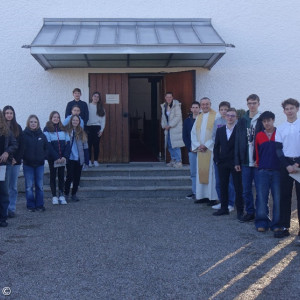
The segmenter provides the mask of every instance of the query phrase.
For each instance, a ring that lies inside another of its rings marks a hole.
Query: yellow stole
[[[200,151],[197,153],[198,157],[198,165],[199,183],[202,184],[208,184],[209,182],[209,172],[211,155],[211,151],[207,150],[206,152],[200,152]],[[211,139],[212,135],[212,132],[215,119],[216,113],[212,108],[209,112],[206,129],[205,136],[205,142],[210,139]],[[198,141],[200,142],[201,131],[201,127],[203,119],[203,114],[201,113],[198,117],[196,121],[196,128]]]

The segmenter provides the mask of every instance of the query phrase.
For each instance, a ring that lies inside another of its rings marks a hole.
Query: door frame
[[[195,70],[163,73],[88,73],[89,83],[89,94],[91,99],[92,93],[97,90],[99,91],[107,114],[106,119],[106,126],[100,141],[100,151],[98,161],[104,163],[130,163],[129,140],[130,139],[129,126],[129,78],[161,78],[160,85],[156,90],[160,90],[161,99],[157,98],[157,104],[163,103],[164,99],[163,95],[168,91],[172,91],[174,95],[182,104],[182,116],[183,120],[188,117],[190,105],[195,99],[196,85],[196,81]],[[106,104],[105,99],[105,94],[112,93],[111,91],[120,91],[120,104]],[[157,133],[159,141],[158,143],[159,151],[164,157],[164,133],[159,125],[152,129]],[[188,151],[184,148],[182,152],[183,163],[188,163]],[[190,84],[182,84],[180,77],[183,74],[189,74],[187,80]],[[151,109],[151,118],[157,115],[157,119],[160,120],[159,115]],[[96,83],[92,76],[100,76]],[[115,132],[111,129],[119,126],[119,130]],[[114,82],[113,78],[121,80],[119,83]],[[171,84],[172,76],[176,82]],[[168,162],[168,156],[164,158]],[[150,108],[154,107],[153,102]],[[156,91],[153,88],[153,93]]]

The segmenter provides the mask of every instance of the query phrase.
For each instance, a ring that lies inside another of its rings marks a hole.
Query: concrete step
[[[104,186],[117,186],[119,187],[130,186],[180,186],[189,185],[191,181],[189,176],[142,176],[144,177],[132,176],[129,177],[125,176],[114,176],[92,177],[82,176],[79,184],[83,187]]]
[[[121,176],[130,178],[133,177],[137,177],[141,178],[147,176],[157,176],[161,177],[165,176],[169,177],[170,176],[189,176],[189,167],[184,166],[183,168],[179,169],[172,168],[166,167],[160,167],[138,168],[137,167],[131,168],[116,168],[118,167],[112,168],[99,167],[95,168],[89,168],[82,172],[82,177],[104,177]],[[45,180],[48,179],[49,181],[49,174],[45,174]]]
[[[104,198],[114,197],[127,198],[175,198],[182,198],[186,196],[191,190],[191,185],[187,186],[146,186],[142,187],[134,186],[128,186],[118,187],[114,186],[98,187],[80,187],[78,191],[78,197]],[[51,198],[51,192],[49,186],[45,186],[44,189],[45,197]]]
[[[179,169],[167,167],[165,163],[130,163],[128,164],[102,164],[98,167],[89,168],[82,172],[78,196],[85,197],[101,198],[112,197],[135,198],[159,197],[168,198],[180,198],[185,196],[191,191],[191,186],[189,166],[187,165]],[[51,193],[49,183],[49,172],[45,167],[44,184],[45,197],[51,198]],[[24,182],[23,185],[23,189],[20,185],[19,191],[24,193]],[[24,178],[19,178],[19,183],[24,181]]]

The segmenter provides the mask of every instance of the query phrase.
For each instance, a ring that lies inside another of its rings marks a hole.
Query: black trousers
[[[233,182],[236,196],[235,203],[237,211],[238,214],[242,214],[244,210],[244,203],[242,195],[243,190],[242,187],[242,177],[241,172],[237,172],[234,167],[233,165],[226,163],[222,163],[218,165],[218,170],[219,172],[221,199],[220,198],[221,204],[221,209],[228,210],[228,205],[229,201],[228,196],[228,188],[229,184],[230,174],[232,174]]]
[[[70,191],[70,187],[72,182],[73,182],[72,195],[74,195],[77,193],[81,175],[82,167],[82,166],[79,161],[71,160],[69,160],[67,164],[67,173],[65,185],[65,194],[68,195],[69,195]]]
[[[296,194],[297,198],[298,220],[299,224],[300,227],[300,183],[295,180],[291,177],[290,177],[288,172],[285,167],[281,167],[280,172],[280,219],[279,223],[280,227],[290,228],[291,210],[291,201],[292,199],[293,185],[295,181]],[[292,161],[291,164],[293,164]]]
[[[65,169],[64,165],[63,167],[54,168],[54,161],[48,161],[50,173],[50,185],[52,196],[57,196],[56,187],[56,174],[58,178],[59,195],[63,195],[64,185],[64,177]]]
[[[94,161],[98,161],[100,137],[98,137],[98,134],[101,128],[101,126],[98,126],[95,125],[91,126],[86,126],[86,130],[88,137],[89,156],[91,160],[92,154],[92,146],[94,150],[94,152],[93,150],[94,156]]]
[[[6,221],[7,217],[7,212],[9,204],[8,184],[7,177],[7,175],[5,181],[0,181],[0,222]]]

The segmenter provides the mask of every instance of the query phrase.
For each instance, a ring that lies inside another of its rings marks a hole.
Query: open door
[[[100,141],[100,151],[98,161],[104,163],[125,163],[129,162],[129,136],[128,101],[128,74],[89,74],[89,89],[90,99],[94,91],[100,92],[102,101],[106,112],[106,126]],[[112,94],[119,95],[119,104],[110,104],[106,103],[106,94]]]
[[[181,102],[182,114],[183,122],[187,118],[190,112],[191,103],[195,100],[195,71],[185,71],[183,72],[178,72],[166,74],[164,77],[164,84],[163,88],[164,90],[164,94],[169,91],[169,92],[173,92],[174,99],[175,99]],[[182,161],[185,165],[189,163],[188,156],[188,152],[185,146],[182,150]],[[167,161],[169,161],[171,157],[167,156]],[[163,96],[162,103],[165,101]]]

